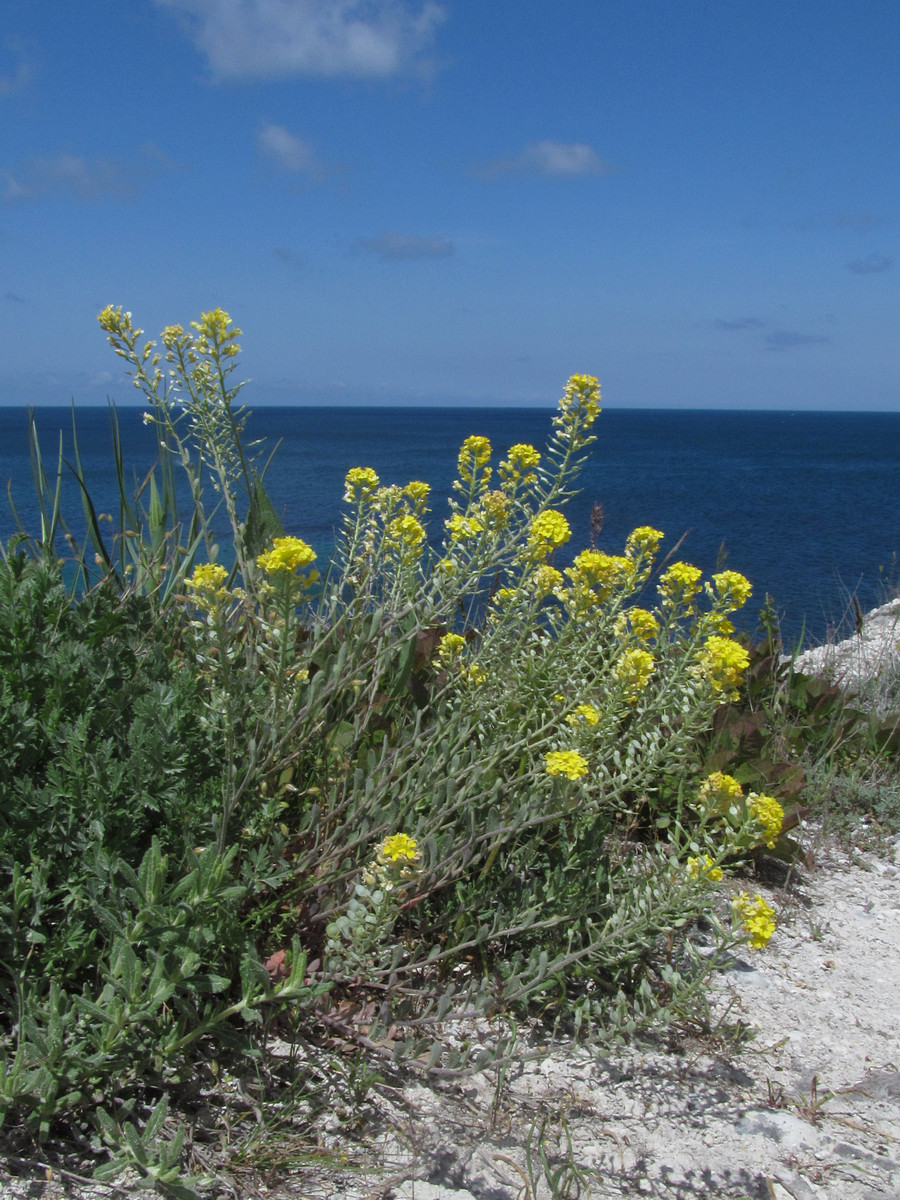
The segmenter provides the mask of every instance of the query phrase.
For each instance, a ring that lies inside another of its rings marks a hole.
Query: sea
[[[751,633],[757,628],[761,605],[771,596],[786,645],[797,648],[852,631],[857,606],[862,613],[900,593],[900,413],[879,413],[613,409],[605,409],[595,425],[596,440],[566,511],[574,536],[555,561],[562,566],[587,545],[619,553],[630,530],[646,523],[666,532],[662,549],[709,572],[726,566],[748,576],[754,593],[737,623]],[[512,443],[529,442],[540,448],[551,431],[553,410],[532,408],[400,407],[275,407],[253,410],[245,433],[262,465],[270,458],[264,484],[286,530],[312,544],[326,563],[340,525],[344,475],[353,466],[373,466],[384,484],[423,480],[432,484],[432,536],[439,535],[462,441],[471,433],[489,437],[498,460]],[[73,463],[73,416],[81,461],[97,512],[117,512],[117,491],[108,408],[39,408],[33,412],[45,467],[55,469],[61,446],[64,463]],[[0,478],[7,486],[21,525],[30,534],[39,530],[24,408],[0,407]],[[117,409],[126,469],[131,481],[141,481],[154,464],[157,445],[138,408]],[[83,529],[79,492],[67,466],[63,467],[63,512],[76,538]],[[0,501],[0,536],[5,544],[17,527],[11,508]],[[592,534],[591,513],[602,509],[602,528]]]

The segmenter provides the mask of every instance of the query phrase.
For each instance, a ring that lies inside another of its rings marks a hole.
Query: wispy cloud
[[[327,173],[327,167],[317,157],[310,143],[292,133],[283,126],[274,124],[263,126],[258,135],[258,143],[261,150],[268,158],[289,173],[304,176],[313,180],[321,180]]]
[[[124,163],[100,157],[91,158],[65,151],[49,158],[35,156],[10,169],[0,169],[0,200],[9,205],[52,196],[91,202],[104,197],[127,197],[135,194],[143,183],[163,170],[175,169],[175,164],[155,144],[143,147],[141,159],[136,163]]]
[[[714,323],[716,328],[723,331],[752,330],[758,330],[764,328],[766,323],[762,319],[754,317],[745,317],[732,320],[718,320]]]
[[[893,265],[894,261],[891,257],[880,254],[871,254],[867,257],[855,260],[847,264],[848,269],[858,274],[872,274],[879,273],[889,270]]]
[[[749,331],[759,333],[769,330],[761,340],[767,350],[785,351],[815,344],[832,344],[831,336],[804,333],[772,327],[772,322],[756,317],[744,317],[735,319],[719,319],[714,322],[714,328],[720,331],[727,332]]]
[[[33,70],[31,61],[18,39],[9,38],[4,41],[1,53],[3,58],[10,57],[13,61],[9,69],[4,68],[0,69],[0,98],[11,96],[25,88],[32,78]]]
[[[614,168],[599,156],[591,146],[584,143],[567,143],[548,140],[527,144],[519,154],[495,160],[476,166],[475,173],[484,178],[495,178],[512,173],[522,173],[545,177],[573,177],[614,173]]]
[[[306,264],[302,257],[288,247],[276,247],[273,252],[274,256],[283,264],[296,274],[301,275],[306,272]]]
[[[451,257],[454,252],[453,243],[443,237],[435,235],[423,237],[389,230],[385,230],[374,238],[368,239],[358,239],[354,244],[354,249],[377,256],[384,261],[403,261],[417,259],[430,259]]]
[[[784,330],[776,330],[766,336],[765,341],[766,347],[771,350],[784,351],[806,346],[818,344],[832,344],[832,338],[824,335],[816,335]]]
[[[428,58],[437,28],[445,18],[445,9],[431,0],[411,6],[406,0],[153,0],[158,6],[174,10],[217,78],[264,78],[303,75],[319,76],[388,77],[410,69],[429,70],[433,65]]]

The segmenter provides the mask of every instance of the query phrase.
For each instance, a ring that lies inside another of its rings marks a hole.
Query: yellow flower
[[[185,580],[186,586],[197,591],[219,591],[229,575],[225,568],[218,564],[210,563],[196,566],[191,577]]]
[[[701,570],[695,566],[682,562],[675,562],[663,573],[658,585],[658,591],[665,605],[672,606],[683,604],[688,604],[691,600],[700,590]]]
[[[276,572],[294,572],[311,564],[316,559],[316,552],[302,539],[290,536],[274,538],[272,550],[261,553],[257,558],[257,566],[271,575]],[[305,586],[311,585],[318,577],[318,571],[310,571],[303,579]]]
[[[386,838],[379,848],[378,857],[385,862],[396,863],[402,860],[405,863],[414,863],[421,859],[416,840],[404,833],[397,833]]]
[[[464,668],[462,673],[463,678],[469,683],[476,686],[483,684],[487,679],[487,674],[485,670],[477,664],[473,664]]]
[[[728,612],[734,611],[744,605],[751,595],[752,589],[750,582],[742,574],[729,570],[713,574],[712,579],[717,594],[714,599],[718,605]]]
[[[542,599],[558,590],[563,582],[563,576],[557,569],[545,563],[537,566],[530,576],[527,582],[529,587],[533,589],[537,596]]]
[[[577,726],[583,722],[590,726],[595,726],[600,721],[600,714],[596,708],[592,705],[587,703],[583,703],[576,706],[574,710],[566,718],[566,722],[573,726]]]
[[[556,777],[564,777],[575,781],[588,773],[588,764],[586,759],[576,751],[551,751],[545,755],[545,768],[548,775]]]
[[[484,529],[484,525],[477,517],[471,516],[466,517],[456,513],[444,522],[451,541],[459,541],[477,536]]]
[[[749,654],[740,644],[727,637],[712,635],[706,641],[700,650],[694,671],[695,677],[704,679],[710,684],[713,696],[721,695],[725,699],[737,700],[739,697],[738,688],[742,681],[744,671],[749,667]]]
[[[428,483],[420,481],[410,481],[403,490],[405,494],[412,503],[414,510],[418,513],[424,512],[431,489]]]
[[[509,499],[501,490],[486,491],[481,499],[480,510],[488,527],[495,529],[503,529],[508,522],[509,512]]]
[[[585,428],[591,426],[600,412],[600,389],[596,377],[587,375],[574,375],[569,378],[563,397],[559,401],[559,416],[553,419],[557,426],[570,427],[580,415]]]
[[[627,588],[633,580],[635,568],[632,560],[623,556],[612,555],[596,550],[584,550],[573,559],[573,566],[564,571],[573,584],[565,600],[571,609],[579,613],[600,605],[617,588]]]
[[[642,526],[635,529],[626,540],[625,555],[631,558],[651,558],[655,556],[659,548],[659,544],[665,533],[650,526]]]
[[[737,813],[737,805],[743,802],[743,792],[740,784],[733,776],[717,771],[710,774],[700,787],[698,796],[701,806],[708,812],[712,814],[722,814],[733,807]]]
[[[759,823],[763,831],[763,839],[769,848],[774,848],[776,840],[782,829],[784,817],[784,811],[780,803],[773,797],[763,794],[751,792],[747,798],[747,805],[750,815]]]
[[[634,703],[648,683],[655,666],[654,658],[649,651],[642,649],[630,649],[625,652],[618,661],[614,669],[614,675],[623,685],[626,699]]]
[[[701,879],[717,882],[723,880],[723,873],[721,869],[714,865],[714,861],[709,855],[703,854],[702,859],[690,856],[687,860],[687,872],[691,879]]]
[[[755,949],[763,949],[775,931],[776,926],[774,909],[757,893],[752,900],[747,892],[741,892],[732,900],[732,907],[735,916],[750,935],[749,945]]]
[[[376,472],[371,467],[356,467],[349,470],[345,478],[345,487],[344,502],[351,503],[367,499],[374,493],[379,484],[379,478]]]
[[[482,472],[482,484],[486,485],[491,473],[487,464],[490,459],[492,451],[490,442],[487,437],[472,435],[465,440],[460,450],[458,458],[458,470],[459,480],[470,485],[474,484],[479,473]]]
[[[389,523],[386,532],[389,543],[400,546],[408,551],[417,551],[425,541],[425,530],[416,517],[408,513],[394,519]]]
[[[556,548],[564,544],[571,535],[571,529],[565,517],[558,510],[548,509],[537,514],[532,521],[528,537],[528,547],[531,558],[545,558]]]
[[[513,490],[520,484],[529,485],[537,481],[537,476],[533,470],[539,465],[541,455],[532,445],[519,443],[510,447],[507,459],[500,463],[500,474],[503,485],[508,490]]]
[[[442,664],[447,665],[457,659],[465,648],[467,642],[463,636],[455,633],[447,633],[441,639],[438,645],[436,653],[437,657]]]
[[[631,632],[638,641],[646,641],[658,635],[660,627],[656,617],[648,611],[639,607],[633,607],[618,614],[614,623],[614,631],[620,637],[626,637],[630,626]]]

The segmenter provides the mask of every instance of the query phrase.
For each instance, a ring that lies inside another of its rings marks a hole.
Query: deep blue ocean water
[[[567,509],[574,536],[558,565],[589,543],[591,509],[596,501],[603,506],[604,523],[597,547],[619,553],[630,529],[648,523],[666,531],[663,553],[686,535],[678,555],[709,572],[724,563],[750,577],[755,589],[742,624],[752,629],[767,592],[775,598],[786,640],[819,640],[847,618],[849,593],[856,593],[863,611],[886,600],[900,546],[900,414],[605,409],[594,428],[598,437],[580,481],[581,493]],[[305,537],[326,559],[340,518],[344,474],[350,466],[374,466],[384,483],[421,479],[431,483],[435,523],[444,515],[460,442],[472,432],[490,437],[498,458],[513,442],[526,441],[541,447],[550,431],[553,410],[445,408],[280,408],[257,409],[250,418],[247,437],[264,439],[268,450],[280,442],[266,477],[267,490],[288,532]],[[9,486],[26,529],[37,529],[24,408],[0,408],[0,479]],[[108,416],[106,408],[76,409],[79,448],[98,511],[114,511],[116,494]],[[136,408],[118,409],[126,462],[142,478],[153,462],[156,441]],[[72,412],[65,408],[41,408],[35,413],[45,463],[55,465],[61,429],[66,457],[72,457]],[[82,526],[77,488],[67,489],[66,508],[76,535]],[[0,502],[0,536],[5,542],[15,527],[7,506]]]

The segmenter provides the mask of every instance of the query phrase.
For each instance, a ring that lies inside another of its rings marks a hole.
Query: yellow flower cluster
[[[428,483],[420,481],[410,481],[403,490],[404,494],[409,498],[416,513],[420,513],[425,512],[431,489]]]
[[[529,578],[528,583],[538,597],[542,599],[558,590],[563,582],[563,576],[557,569],[545,563],[537,566]]]
[[[706,641],[700,651],[694,671],[696,676],[704,679],[710,684],[713,695],[720,695],[725,699],[737,700],[739,696],[738,689],[742,681],[744,671],[749,667],[749,654],[740,644],[727,637],[712,635]]]
[[[625,553],[629,558],[653,558],[658,551],[660,542],[664,536],[663,532],[649,526],[642,526],[635,529],[626,540]]]
[[[229,575],[225,568],[218,564],[210,563],[196,566],[191,577],[185,580],[186,586],[199,592],[219,591]]]
[[[735,807],[743,801],[743,794],[741,785],[734,777],[719,771],[710,774],[699,789],[699,800],[702,807],[711,814],[722,814]]]
[[[665,605],[672,607],[689,604],[692,599],[700,590],[701,570],[694,565],[683,562],[675,562],[661,576],[658,586],[658,591]]]
[[[586,375],[573,375],[569,379],[563,396],[558,403],[559,416],[554,419],[554,424],[570,424],[581,414],[585,428],[593,424],[600,412],[600,390],[597,377]]]
[[[475,537],[484,530],[484,524],[475,516],[465,516],[455,513],[444,522],[451,541],[459,541]]]
[[[492,450],[490,441],[487,437],[472,435],[465,440],[460,450],[458,458],[458,472],[459,480],[470,485],[474,484],[480,471],[482,484],[486,485],[491,473],[490,469],[487,465],[490,460]]]
[[[713,574],[712,579],[716,593],[716,599],[719,605],[727,611],[733,611],[743,606],[749,598],[752,592],[751,584],[742,574],[729,570]]]
[[[509,448],[507,459],[500,462],[500,475],[503,486],[509,490],[513,490],[520,484],[529,485],[537,481],[537,476],[533,470],[539,465],[541,454],[530,444],[518,443]]]
[[[714,865],[714,861],[708,854],[704,854],[701,858],[688,856],[686,869],[690,878],[707,880],[717,882],[723,879],[722,869]]]
[[[623,685],[625,696],[630,702],[635,702],[648,683],[655,666],[655,661],[651,653],[644,649],[630,649],[625,652],[618,661],[614,669],[614,675]]]
[[[576,706],[574,710],[565,718],[568,724],[576,727],[582,723],[592,726],[597,725],[600,719],[600,712],[592,705],[587,703],[583,703]]]
[[[784,810],[779,802],[774,797],[753,792],[747,798],[747,805],[750,815],[759,823],[763,831],[763,839],[769,848],[774,848],[776,840],[782,829],[784,818]]]
[[[547,557],[552,551],[565,543],[571,535],[571,530],[567,520],[559,510],[547,509],[537,514],[532,521],[528,536],[528,548],[530,556],[535,559]]]
[[[492,490],[484,493],[481,499],[479,510],[489,528],[496,529],[503,529],[507,525],[509,517],[510,501],[506,494],[499,490]]]
[[[582,613],[603,603],[614,590],[629,588],[634,577],[635,565],[632,559],[622,556],[612,555],[596,550],[584,550],[573,559],[573,566],[566,569],[566,574],[572,583],[566,598],[570,610],[576,613]]]
[[[417,841],[405,833],[397,833],[386,838],[379,848],[378,857],[385,862],[396,863],[401,860],[407,863],[416,863],[420,858]]]
[[[389,524],[386,531],[388,543],[409,552],[415,552],[421,547],[425,540],[425,530],[419,521],[414,515],[408,513],[393,519]]]
[[[641,642],[645,642],[658,635],[660,628],[659,623],[655,616],[649,611],[639,607],[633,607],[618,614],[614,623],[614,631],[621,638],[628,636],[629,630],[634,638]]]
[[[747,892],[741,892],[732,900],[732,908],[735,916],[750,935],[749,945],[755,949],[763,949],[775,931],[776,926],[774,909],[757,893],[752,900]]]
[[[345,478],[345,487],[344,502],[352,503],[368,499],[373,495],[379,484],[379,476],[371,467],[356,467],[349,470]]]
[[[576,751],[551,751],[545,755],[545,769],[548,775],[555,777],[564,777],[574,781],[586,775],[588,771],[588,764],[586,759]]]
[[[294,572],[311,564],[316,559],[316,552],[302,539],[290,536],[274,538],[272,550],[261,553],[257,558],[257,566],[269,574],[277,572]],[[318,571],[312,570],[301,581],[308,587],[318,579]]]
[[[447,665],[456,660],[466,647],[466,641],[463,636],[455,633],[447,633],[441,639],[437,647],[436,656],[441,664]]]

